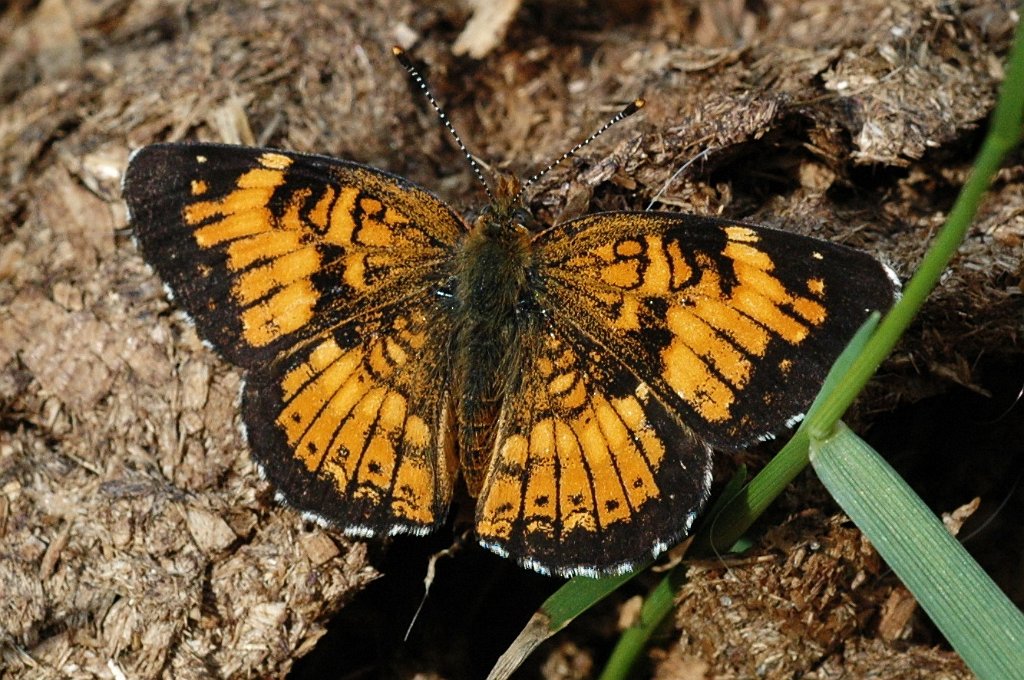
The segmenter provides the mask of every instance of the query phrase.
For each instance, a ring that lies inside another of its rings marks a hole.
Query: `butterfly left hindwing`
[[[425,533],[444,521],[458,475],[450,419],[451,402],[444,350],[451,324],[431,303],[435,291],[427,289],[401,304],[365,314],[318,336],[259,371],[250,371],[243,397],[242,413],[252,454],[287,503],[354,535]]]

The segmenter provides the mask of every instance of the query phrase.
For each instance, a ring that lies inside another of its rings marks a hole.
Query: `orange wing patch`
[[[644,375],[653,391],[702,437],[716,446],[736,448],[775,430],[778,424],[797,416],[812,394],[766,394],[789,385],[788,376],[805,371],[822,374],[865,313],[858,298],[834,299],[844,288],[829,278],[851,266],[880,269],[867,255],[838,247],[824,251],[818,241],[761,227],[715,219],[652,213],[612,213],[585,217],[541,235],[544,276],[549,280],[543,305],[555,310],[554,318],[605,344],[638,375]],[[885,300],[864,300],[871,305]]]
[[[205,145],[154,145],[133,156],[124,184],[140,247],[196,321],[199,329],[228,359],[246,368],[269,362],[288,347],[323,330],[325,319],[337,325],[357,314],[392,304],[428,285],[427,280],[446,264],[465,229],[461,219],[433,196],[380,171],[328,158],[265,150]],[[180,176],[167,176],[165,168],[175,168]]]
[[[257,166],[238,177],[234,190],[221,198],[196,202],[184,207],[184,219],[200,248],[226,246],[228,270],[237,273],[230,293],[240,309],[244,339],[253,347],[261,347],[307,326],[322,295],[312,279],[324,269],[324,261],[331,253],[330,245],[342,249],[335,254],[346,284],[356,293],[364,293],[375,288],[368,274],[369,249],[408,249],[415,244],[402,236],[409,233],[409,219],[401,211],[365,194],[359,186],[288,187],[287,170],[294,160],[279,153],[265,152],[256,159]],[[273,196],[283,187],[287,193],[283,210],[272,211]],[[394,262],[382,262],[380,254],[376,255],[376,269]]]
[[[600,348],[576,337],[570,342],[551,332],[534,337],[521,387],[505,400],[496,444],[477,505],[476,530],[483,543],[498,551],[514,553],[533,567],[543,566],[564,575],[629,568],[626,559],[618,566],[559,563],[567,553],[599,555],[602,542],[624,556],[657,552],[657,546],[683,534],[692,518],[688,511],[707,494],[709,454],[650,394],[646,387]],[[678,456],[681,446],[686,450],[683,464]]]
[[[431,340],[427,328],[438,329],[438,322],[427,324],[427,312],[415,304],[410,311],[367,319],[316,339],[274,368],[269,377],[247,384],[243,411],[254,456],[275,479],[293,479],[307,486],[313,479],[322,492],[336,498],[336,503],[321,505],[325,517],[353,533],[365,534],[427,531],[443,520],[452,492],[456,473],[452,434],[447,424],[444,378],[436,375],[439,363],[436,340]],[[279,481],[278,485],[288,498],[296,497],[296,491]],[[291,459],[281,459],[281,451],[291,451]]]

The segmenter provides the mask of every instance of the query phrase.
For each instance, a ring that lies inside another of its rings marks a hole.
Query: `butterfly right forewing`
[[[844,246],[752,224],[718,218],[666,213],[608,213],[588,216],[561,226],[538,239],[545,285],[544,299],[557,323],[570,325],[609,348],[706,442],[717,448],[734,450],[775,433],[800,419],[837,356],[871,311],[889,309],[899,288],[892,273],[867,253]]]

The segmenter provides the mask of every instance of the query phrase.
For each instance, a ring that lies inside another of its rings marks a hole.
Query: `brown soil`
[[[908,277],[946,215],[970,166],[992,105],[1016,16],[1006,3],[867,0],[858,3],[635,0],[442,3],[268,0],[259,3],[167,0],[13,0],[0,18],[0,676],[33,678],[268,677],[294,677],[480,677],[542,599],[559,584],[469,547],[439,564],[439,578],[408,644],[401,638],[421,595],[426,559],[452,536],[366,545],[306,524],[258,479],[236,427],[239,372],[205,349],[132,245],[118,186],[130,150],[155,141],[197,139],[247,143],[331,154],[388,169],[423,184],[459,208],[480,206],[482,193],[459,153],[390,53],[392,43],[407,47],[474,153],[496,167],[527,177],[640,94],[649,106],[541,180],[530,203],[546,222],[601,209],[666,209],[744,217],[869,249]],[[853,421],[944,512],[981,495],[980,517],[995,517],[972,547],[1018,602],[1024,601],[1021,528],[1022,494],[1017,490],[1024,424],[1014,397],[1024,382],[1024,165],[1018,155],[1001,173],[959,256],[912,330],[862,399]],[[674,627],[651,653],[646,672],[662,678],[963,678],[970,674],[812,477],[806,475],[777,506],[742,561],[698,565],[683,592]],[[523,675],[556,678],[590,677],[599,668],[646,580],[641,579],[536,653]],[[743,460],[758,466],[768,454],[757,450]],[[736,460],[722,461],[723,480]]]

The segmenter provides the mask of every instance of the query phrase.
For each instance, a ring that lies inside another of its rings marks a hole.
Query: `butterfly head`
[[[519,179],[510,175],[498,174],[495,180],[492,202],[485,208],[475,224],[484,231],[500,231],[527,232],[532,230],[535,220],[523,201],[523,186]]]

